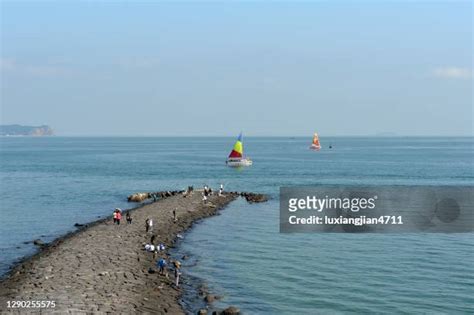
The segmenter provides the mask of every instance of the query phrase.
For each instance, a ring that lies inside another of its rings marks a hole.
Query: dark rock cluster
[[[249,192],[231,192],[231,194],[237,195],[245,198],[247,202],[252,203],[260,203],[268,201],[268,196],[264,194],[255,193]]]
[[[130,202],[141,202],[147,199],[152,198],[154,199],[154,201],[177,195],[177,194],[181,194],[185,191],[180,190],[180,191],[176,190],[174,191],[168,191],[148,192],[136,193],[128,196],[127,199]]]

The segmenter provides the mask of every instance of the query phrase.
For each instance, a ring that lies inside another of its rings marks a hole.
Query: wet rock
[[[41,247],[46,245],[46,243],[40,239],[37,239],[33,241],[33,244],[37,246],[40,246]]]
[[[206,284],[202,284],[198,289],[198,292],[199,296],[206,296],[209,292],[209,290]]]
[[[240,194],[246,199],[247,202],[252,203],[260,203],[268,201],[268,197],[264,194],[247,193],[245,192]]]
[[[237,308],[233,306],[231,306],[223,310],[220,314],[223,315],[235,315],[240,314],[240,309]]]
[[[197,315],[207,315],[208,313],[209,312],[205,309],[200,309],[197,313]]]
[[[209,294],[205,296],[204,299],[205,302],[210,304],[211,303],[212,303],[219,299],[220,297],[215,295]]]
[[[76,223],[75,222],[74,227],[82,227],[85,225],[83,224]]]

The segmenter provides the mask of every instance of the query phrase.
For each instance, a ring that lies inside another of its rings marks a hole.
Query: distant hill
[[[48,125],[36,126],[9,125],[0,125],[0,136],[50,136],[54,134],[54,131]]]

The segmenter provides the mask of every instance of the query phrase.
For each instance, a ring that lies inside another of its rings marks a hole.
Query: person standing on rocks
[[[181,263],[179,261],[175,261],[174,263],[175,269],[174,268],[175,284],[176,288],[179,288],[179,282],[181,273],[180,271]]]
[[[127,212],[126,217],[127,223],[130,224],[132,223],[132,218],[130,212]]]
[[[117,219],[118,213],[117,209],[115,209],[113,215],[113,223],[116,224],[117,224]]]
[[[164,258],[160,258],[162,259],[158,260],[157,265],[159,269],[159,273],[160,275],[164,275],[165,274],[165,270],[167,263],[165,259]]]
[[[119,209],[117,212],[117,225],[120,225],[121,220],[122,216],[121,212]]]
[[[175,223],[177,220],[176,207],[173,211],[173,217]]]
[[[149,218],[147,218],[145,224],[146,222],[146,233],[151,232],[153,228],[153,220]]]

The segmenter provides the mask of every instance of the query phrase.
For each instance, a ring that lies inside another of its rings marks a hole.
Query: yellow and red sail
[[[229,157],[230,158],[242,158],[243,156],[243,148],[242,137],[242,133],[240,133],[236,142],[234,145],[233,149],[230,154]]]
[[[318,151],[321,147],[318,135],[317,133],[314,133],[313,139],[311,147],[313,149],[317,149]]]

